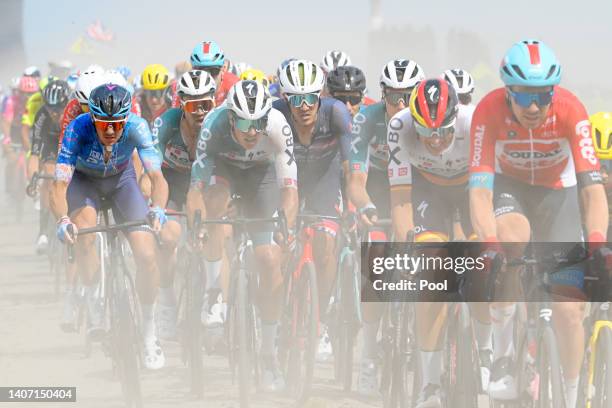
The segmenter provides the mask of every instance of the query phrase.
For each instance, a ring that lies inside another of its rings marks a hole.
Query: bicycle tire
[[[456,406],[460,408],[469,408],[477,406],[478,402],[478,394],[480,387],[480,381],[476,381],[480,376],[479,356],[471,323],[471,316],[468,305],[464,303],[460,305],[460,307],[457,342],[458,357],[457,361],[458,385],[456,396],[459,399],[455,405],[454,400],[452,406]]]
[[[537,365],[539,376],[538,396],[536,400],[536,408],[565,408],[565,402],[562,381],[560,360],[555,335],[552,327],[545,327],[540,335],[540,340],[537,355]]]
[[[342,382],[343,390],[347,392],[351,390],[353,378],[353,353],[355,339],[359,328],[359,316],[356,316],[355,307],[359,307],[359,299],[355,297],[356,293],[354,274],[355,274],[355,260],[353,254],[349,253],[342,257],[341,264],[339,269],[340,283],[339,303],[340,310],[335,311],[339,319],[336,326],[338,334],[336,342],[338,350],[334,352],[334,360],[337,373],[336,378]]]
[[[612,373],[609,371],[612,370],[612,330],[604,326],[601,330],[597,344],[597,358],[595,364],[594,386],[595,390],[592,400],[591,408],[606,408],[612,406]]]
[[[200,268],[200,264],[196,256],[192,254],[192,261],[188,270],[186,280],[187,322],[187,336],[188,362],[190,378],[190,392],[198,398],[202,398],[204,393],[204,373],[201,331],[201,318],[200,316],[202,304],[203,294],[202,270]]]
[[[251,355],[249,321],[248,284],[247,271],[244,267],[240,267],[236,279],[236,296],[235,298],[236,304],[234,312],[237,326],[238,344],[238,375],[239,383],[240,405],[243,408],[248,408],[249,404],[249,399],[251,372]]]

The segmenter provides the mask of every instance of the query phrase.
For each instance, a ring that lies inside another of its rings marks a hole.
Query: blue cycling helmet
[[[127,88],[114,84],[105,84],[97,87],[92,90],[90,95],[88,104],[91,113],[99,117],[116,118],[122,118],[128,115],[130,111],[132,102],[131,94]]]
[[[225,59],[223,52],[216,42],[212,41],[204,41],[194,47],[190,59],[193,69],[196,69],[210,67],[223,67]]]
[[[540,41],[536,40],[525,40],[514,44],[506,54],[501,63],[500,68],[500,75],[502,80],[506,86],[513,86],[513,85],[534,87],[543,86],[551,86],[559,84],[561,79],[561,66],[553,52],[550,48]]]
[[[115,68],[115,70],[119,72],[126,80],[131,76],[131,71],[129,67],[122,65]]]

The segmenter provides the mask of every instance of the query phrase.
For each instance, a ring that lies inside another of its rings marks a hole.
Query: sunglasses
[[[539,107],[547,106],[551,103],[554,94],[554,90],[543,92],[515,92],[509,89],[508,88],[507,93],[512,97],[516,104],[524,108],[528,108],[533,102]]]
[[[180,101],[184,111],[191,113],[197,113],[199,110],[205,113],[208,112],[214,108],[214,104],[213,100],[209,98],[205,98],[205,99],[183,100]]]
[[[94,115],[93,122],[96,129],[97,130],[103,133],[107,131],[109,127],[113,127],[114,132],[119,132],[123,130],[127,122],[127,117],[122,119],[112,120],[107,120],[96,118]]]
[[[307,106],[310,107],[314,106],[319,100],[319,94],[313,93],[309,93],[307,94],[291,95],[287,95],[288,100],[293,107],[297,108],[301,107],[304,102]]]
[[[257,132],[261,132],[266,129],[267,123],[267,118],[262,118],[254,120],[238,118],[236,117],[234,118],[235,128],[244,133],[248,132],[252,128]]]
[[[165,90],[145,90],[145,95],[151,98],[154,98],[161,99],[164,95]]]
[[[411,89],[410,91],[399,93],[394,92],[392,93],[386,93],[384,96],[385,101],[395,106],[399,105],[400,102],[402,102],[407,106],[409,102],[411,93]]]
[[[334,98],[340,101],[345,104],[349,103],[349,104],[353,106],[358,105],[362,102],[362,96],[360,95],[335,95]]]
[[[444,127],[436,128],[428,128],[421,125],[415,121],[415,128],[418,135],[424,138],[441,137],[445,137],[455,132],[454,123],[450,125]]]
[[[195,67],[192,69],[196,69],[204,71],[211,75],[211,76],[215,78],[220,74],[221,70],[221,68],[219,67]]]

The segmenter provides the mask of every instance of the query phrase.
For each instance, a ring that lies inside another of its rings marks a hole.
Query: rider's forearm
[[[151,197],[152,203],[154,207],[158,207],[165,208],[167,203],[168,197],[168,185],[161,171],[153,171],[148,174],[151,181],[152,188]]]
[[[357,209],[362,208],[372,202],[367,192],[366,188],[367,178],[367,174],[362,172],[351,173],[349,178],[347,190],[350,199]]]
[[[494,214],[493,201],[493,194],[491,190],[484,188],[473,188],[469,190],[470,206],[470,210],[471,222],[474,230],[480,240],[488,239],[493,237],[497,237],[496,223]]]
[[[391,204],[391,213],[394,235],[394,241],[401,242],[406,241],[407,235],[414,227],[412,206],[411,193],[411,186],[406,185],[404,186],[398,186],[392,189],[390,198]]]
[[[296,188],[285,187],[281,191],[281,206],[284,211],[287,218],[288,227],[293,228],[295,224],[295,221],[298,209],[298,192]]]
[[[202,220],[206,218],[206,212],[204,200],[202,193],[199,189],[191,187],[188,192],[186,203],[186,209],[188,217],[188,221],[189,225],[193,225],[194,215],[197,210],[200,210],[202,216]]]
[[[28,179],[31,179],[34,173],[39,171],[39,159],[38,155],[31,154],[28,160],[27,167],[27,173]]]
[[[66,196],[67,189],[68,187],[68,183],[64,181],[54,181],[51,190],[49,200],[50,208],[57,219],[62,217],[68,215],[68,206]]]
[[[587,233],[587,237],[594,233],[599,233],[606,239],[609,219],[607,199],[603,185],[599,184],[585,186],[585,187],[581,189],[580,194],[582,202],[583,216],[583,220]]]

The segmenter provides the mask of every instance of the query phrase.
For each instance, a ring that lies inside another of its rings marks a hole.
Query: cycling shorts
[[[470,218],[467,184],[457,185],[437,185],[427,180],[413,166],[412,171],[413,178],[412,191],[413,217],[415,228],[415,239],[424,239],[432,235],[444,235],[450,240],[453,236],[453,223],[458,220],[467,239],[471,236],[473,231]]]
[[[98,211],[102,209],[102,201],[112,209],[115,222],[121,223],[146,219],[149,209],[136,180],[135,172],[132,162],[123,172],[106,178],[98,178],[86,175],[76,169],[67,190],[67,197],[69,213],[71,215],[77,210],[87,206],[92,207]],[[147,229],[141,226],[130,230]]]
[[[280,205],[280,191],[278,186],[274,164],[269,164],[243,169],[227,164],[223,159],[216,159],[211,185],[220,184],[227,186],[231,194],[238,194],[241,198],[241,202],[245,204],[242,209],[244,218],[267,218],[272,217]],[[267,245],[273,244],[274,225],[270,222],[259,225],[250,223],[248,231],[253,242],[254,246]]]

